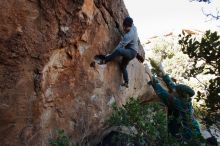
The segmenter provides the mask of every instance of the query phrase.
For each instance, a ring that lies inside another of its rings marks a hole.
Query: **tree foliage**
[[[190,35],[184,34],[180,35],[181,39],[180,37],[179,43],[183,52],[183,53],[187,54],[192,60],[193,58],[193,64],[191,69],[190,69],[186,72],[189,77],[198,77],[198,75],[207,75],[212,77],[209,81],[209,83],[204,85],[207,92],[204,92],[198,91],[197,95],[197,99],[198,101],[203,100],[204,102],[201,106],[202,109],[203,107],[203,111],[206,111],[204,117],[201,118],[205,122],[206,126],[209,126],[216,122],[220,120],[220,65],[220,36],[215,32],[206,31],[204,35],[199,39]]]

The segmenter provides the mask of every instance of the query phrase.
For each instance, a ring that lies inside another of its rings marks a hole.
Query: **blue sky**
[[[136,25],[140,39],[143,43],[147,38],[157,35],[162,35],[168,33],[172,31],[179,31],[182,29],[195,29],[203,31],[209,29],[213,30],[220,31],[220,20],[216,21],[212,20],[213,21],[208,21],[209,19],[202,12],[202,8],[207,12],[211,12],[216,13],[216,7],[219,6],[220,8],[220,0],[215,0],[210,4],[194,2],[189,2],[189,0],[132,0],[124,0],[126,6],[130,15],[134,20],[134,24]]]

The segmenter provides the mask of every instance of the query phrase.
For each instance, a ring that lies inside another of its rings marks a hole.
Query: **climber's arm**
[[[157,83],[153,85],[152,85],[156,93],[162,100],[164,104],[168,105],[168,99],[170,95],[169,94],[160,84],[161,83]]]
[[[133,38],[131,33],[129,32],[125,34],[122,39],[117,46],[116,49],[119,48],[123,48],[129,44],[132,40]]]
[[[179,99],[174,96],[171,96],[168,92],[168,91],[163,88],[160,84],[161,83],[157,83],[153,85],[153,87],[156,93],[162,100],[165,105],[170,106],[171,106],[177,109],[177,110],[184,111],[182,104],[182,103]]]
[[[163,79],[167,86],[172,89],[176,89],[176,85],[175,84],[169,76],[170,75],[166,74],[163,76]]]
[[[170,75],[166,74],[163,66],[162,61],[159,65],[159,70],[161,71],[162,75],[164,81],[168,87],[168,88],[175,89],[176,87],[176,86],[169,76]]]

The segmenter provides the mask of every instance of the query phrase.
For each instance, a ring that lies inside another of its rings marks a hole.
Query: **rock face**
[[[110,53],[118,43],[121,37],[119,30],[122,30],[122,22],[124,17],[128,15],[127,11],[122,0],[15,0],[1,0],[0,3],[0,107],[0,137],[1,145],[8,146],[21,145],[34,146],[48,145],[48,139],[55,128],[64,129],[74,143],[78,145],[94,145],[100,140],[102,133],[105,129],[104,122],[111,112],[111,103],[115,101],[118,105],[122,105],[130,96],[137,97],[152,98],[154,95],[152,90],[147,84],[148,77],[145,72],[143,64],[141,64],[135,59],[130,63],[128,69],[130,80],[130,85],[128,89],[120,89],[119,86],[122,81],[121,75],[117,60],[105,65],[98,65],[90,64],[93,60],[94,55]]]

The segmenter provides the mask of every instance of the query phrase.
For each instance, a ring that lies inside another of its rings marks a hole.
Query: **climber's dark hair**
[[[125,18],[123,22],[123,26],[127,27],[131,27],[133,24],[133,19],[132,18],[128,16],[128,17]]]

